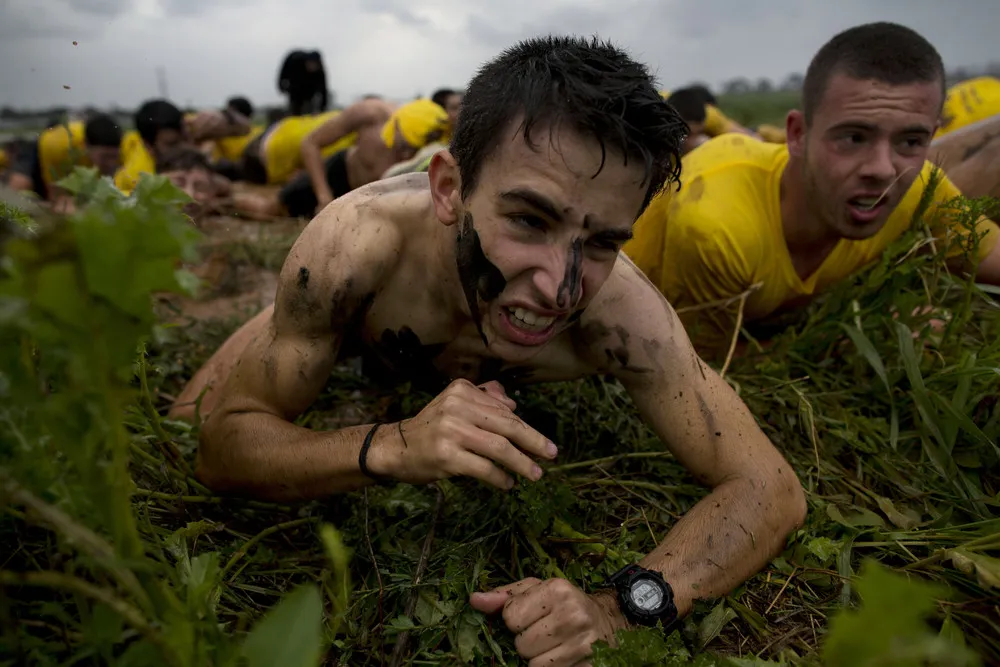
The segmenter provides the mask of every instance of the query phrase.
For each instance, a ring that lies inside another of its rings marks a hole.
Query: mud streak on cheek
[[[484,344],[488,347],[488,341],[483,330],[479,305],[480,298],[487,303],[497,298],[506,286],[506,281],[501,271],[488,259],[483,251],[479,235],[475,229],[472,215],[467,212],[458,233],[456,255],[461,285],[473,319]]]
[[[582,238],[576,238],[570,246],[563,280],[557,291],[557,307],[563,308],[575,301],[579,293],[582,274],[582,260],[583,242]]]

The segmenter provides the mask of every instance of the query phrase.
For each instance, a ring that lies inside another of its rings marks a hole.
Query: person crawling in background
[[[662,623],[668,633],[699,599],[721,596],[738,586],[777,555],[806,514],[805,494],[795,474],[730,386],[697,357],[672,307],[620,251],[636,219],[659,190],[677,183],[685,124],[660,97],[646,68],[609,43],[552,35],[520,42],[481,68],[470,83],[450,148],[435,154],[427,174],[404,175],[362,187],[334,200],[303,230],[282,267],[274,303],[237,330],[193,377],[170,412],[172,419],[202,419],[196,474],[212,490],[285,502],[334,497],[333,502],[355,502],[343,495],[375,483],[427,484],[453,477],[474,478],[503,493],[544,476],[539,464],[555,460],[560,447],[519,417],[508,391],[517,385],[609,375],[617,379],[666,448],[711,491],[682,517],[651,553],[588,592],[567,579],[529,577],[471,595],[469,604],[482,613],[501,615],[521,656],[534,665],[558,667],[582,664],[597,639],[614,644],[616,629]],[[369,423],[328,431],[295,425],[325,387],[339,359],[364,356],[366,375],[383,368],[394,382],[413,381],[437,394],[415,417],[389,424]],[[401,118],[377,133],[389,150],[409,133]]]
[[[66,210],[65,194],[54,184],[70,173],[75,166],[95,167],[101,175],[113,175],[119,166],[122,131],[117,122],[108,115],[98,114],[86,121],[71,121],[63,125],[53,126],[40,134],[37,141],[26,145],[26,150],[18,155],[12,166],[8,186],[17,191],[32,191],[43,200],[56,203],[61,210]]]
[[[193,200],[185,206],[185,213],[195,218],[204,213],[222,206],[225,198],[232,196],[232,185],[229,179],[217,173],[203,152],[190,145],[181,145],[162,152],[158,158],[155,167],[156,174],[166,177]]]
[[[156,162],[166,151],[183,144],[199,146],[205,142],[229,137],[247,135],[251,130],[249,119],[242,114],[228,107],[222,110],[206,110],[186,115],[169,101],[156,99],[148,101],[139,107],[135,114],[135,131],[123,140],[122,166],[115,176],[115,185],[127,194],[133,190],[142,173],[156,173]]]
[[[270,217],[285,215],[293,217],[312,217],[332,201],[364,185],[380,179],[390,166],[410,158],[423,146],[440,138],[447,128],[448,116],[444,109],[429,100],[419,99],[394,109],[380,98],[361,101],[330,117],[302,140],[300,149],[304,171],[284,185],[276,197],[249,193],[236,194],[236,207],[251,216]],[[270,135],[264,137],[261,150],[266,153],[273,142],[280,139],[280,128],[276,128]],[[343,146],[324,160],[323,155],[330,146]]]
[[[448,117],[448,128],[439,141],[429,143],[417,152],[412,158],[399,162],[391,167],[383,174],[383,178],[388,178],[406,173],[414,173],[426,171],[434,154],[446,148],[450,142],[453,129],[456,125],[461,106],[462,96],[459,92],[449,89],[440,89],[432,95],[431,100],[446,110]]]
[[[984,217],[972,231],[964,228],[948,206],[961,192],[947,176],[932,180],[937,167],[928,159],[944,98],[944,68],[939,52],[924,37],[899,24],[881,22],[856,26],[838,34],[819,49],[806,71],[801,110],[790,111],[787,118],[788,144],[769,144],[731,133],[714,138],[684,157],[684,178],[680,190],[658,196],[635,225],[635,235],[623,250],[681,313],[687,332],[702,355],[723,358],[744,325],[759,339],[770,337],[820,294],[880,259],[887,247],[907,231],[926,196],[931,200],[926,219],[939,243],[979,236],[977,257],[953,256],[952,269],[975,275],[979,282],[1000,285],[1000,229]],[[934,182],[933,193],[924,192]]]

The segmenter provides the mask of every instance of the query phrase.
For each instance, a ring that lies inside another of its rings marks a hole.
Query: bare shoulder
[[[662,375],[665,365],[690,356],[696,356],[676,312],[667,300],[624,253],[620,253],[612,272],[600,291],[581,316],[574,333],[574,344],[579,355],[600,371],[635,380]]]
[[[403,245],[403,239],[390,196],[370,192],[356,191],[336,200],[312,220],[301,233],[286,258],[279,277],[275,303],[275,320],[278,327],[283,322],[300,331],[320,333],[344,318],[348,318],[383,285],[398,261]]]

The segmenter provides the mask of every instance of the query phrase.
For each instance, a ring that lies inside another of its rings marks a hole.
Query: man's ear
[[[448,225],[454,224],[459,221],[463,209],[461,195],[461,178],[456,160],[447,149],[437,152],[432,158],[428,168],[428,172],[432,202],[437,217],[443,224]]]
[[[787,114],[786,121],[786,140],[790,156],[801,157],[805,151],[806,125],[804,115],[801,111],[794,109]]]

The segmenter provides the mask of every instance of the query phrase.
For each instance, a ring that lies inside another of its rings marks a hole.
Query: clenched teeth
[[[540,331],[546,329],[554,323],[556,318],[551,316],[542,316],[523,308],[507,308],[507,312],[511,315],[517,325],[526,329]]]

